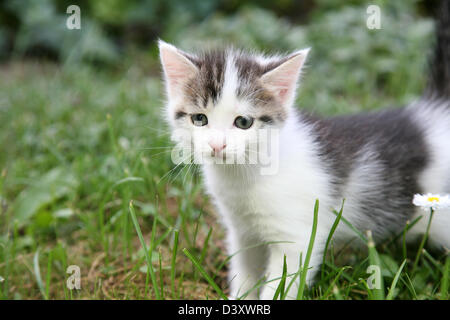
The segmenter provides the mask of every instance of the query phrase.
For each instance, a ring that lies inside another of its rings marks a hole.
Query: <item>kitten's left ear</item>
[[[292,104],[294,97],[300,72],[310,49],[308,48],[296,52],[291,55],[282,63],[280,65],[264,74],[261,78],[262,83],[275,95],[284,106]]]
[[[183,52],[179,50],[174,46],[161,40],[159,41],[160,57],[166,79],[166,83],[167,89],[169,96],[173,96],[178,94],[183,85],[185,85],[187,80],[194,76],[198,72],[198,68],[191,62]]]

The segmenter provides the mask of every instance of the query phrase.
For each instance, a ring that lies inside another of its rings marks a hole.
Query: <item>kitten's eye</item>
[[[234,123],[235,126],[241,129],[247,129],[251,127],[253,123],[253,118],[249,117],[238,116],[235,120]]]
[[[206,115],[204,114],[202,114],[198,113],[200,114],[195,114],[191,115],[191,119],[192,123],[196,126],[204,126],[208,124],[208,120]]]

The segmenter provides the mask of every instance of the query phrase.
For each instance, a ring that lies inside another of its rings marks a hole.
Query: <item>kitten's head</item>
[[[196,152],[207,158],[237,156],[246,151],[241,147],[254,143],[259,129],[268,128],[282,128],[291,110],[295,96],[298,79],[309,49],[298,51],[284,57],[275,56],[267,57],[246,53],[232,49],[206,51],[196,55],[184,52],[160,40],[159,44],[161,61],[164,72],[167,96],[167,117],[173,131],[172,139],[179,143],[192,144]]]

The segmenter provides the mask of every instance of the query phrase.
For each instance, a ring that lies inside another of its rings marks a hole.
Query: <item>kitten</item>
[[[173,139],[201,163],[207,191],[212,195],[227,231],[228,254],[232,255],[229,272],[231,298],[272,299],[280,280],[267,282],[257,291],[254,286],[262,279],[269,280],[279,278],[283,270],[283,259],[286,255],[288,276],[298,272],[300,252],[305,256],[312,228],[315,199],[320,201],[317,232],[307,280],[310,285],[321,261],[327,236],[336,217],[332,210],[339,210],[345,198],[343,216],[362,232],[370,229],[376,240],[402,231],[407,220],[411,220],[424,213],[413,206],[412,199],[415,193],[450,193],[450,39],[449,2],[445,2],[437,30],[438,39],[430,83],[426,92],[420,100],[403,108],[323,119],[300,112],[293,106],[300,74],[309,50],[301,50],[286,56],[264,56],[233,49],[212,50],[197,54],[186,53],[160,40],[159,45],[167,92],[167,118],[173,131]],[[437,246],[450,248],[450,210],[445,209],[434,216],[429,240]],[[272,150],[271,162],[276,158],[277,165],[265,172],[259,157],[256,162],[246,162],[251,156],[260,156],[260,149],[249,149],[256,144],[267,150],[269,141],[261,144],[259,132],[270,132],[276,137]],[[341,222],[334,236],[334,241],[343,242],[355,236],[354,232]],[[411,230],[411,236],[422,234],[427,226],[427,219],[422,219]],[[296,298],[298,282],[287,292],[287,298]]]

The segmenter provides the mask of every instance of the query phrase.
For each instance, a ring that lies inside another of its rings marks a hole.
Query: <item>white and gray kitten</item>
[[[438,39],[429,88],[420,100],[403,108],[363,114],[328,118],[317,118],[298,111],[293,105],[300,74],[308,53],[308,49],[295,52],[285,57],[267,57],[232,49],[207,51],[199,54],[189,54],[161,41],[159,45],[167,92],[167,117],[173,131],[173,139],[179,144],[194,148],[194,154],[206,161],[202,166],[206,189],[212,195],[227,231],[228,254],[233,255],[230,262],[229,277],[232,298],[271,299],[278,285],[278,281],[267,282],[260,290],[252,289],[262,277],[268,280],[281,277],[285,255],[288,275],[296,273],[299,267],[299,253],[305,255],[312,228],[314,203],[317,198],[320,202],[317,232],[308,278],[310,284],[321,261],[326,240],[336,216],[332,211],[338,210],[345,198],[343,216],[361,231],[371,230],[376,239],[400,232],[407,222],[424,213],[413,206],[412,199],[415,193],[450,193],[450,41],[449,4],[445,2],[443,13],[437,29]],[[250,151],[238,147],[237,141],[249,145],[255,142],[256,131],[277,129],[277,171],[263,175],[259,163],[225,163],[232,156],[248,158]],[[437,246],[450,248],[450,209],[435,215],[431,229],[430,240]],[[335,241],[346,241],[355,236],[354,232],[341,223],[335,234]],[[410,231],[412,236],[424,233],[428,219],[422,219]],[[286,298],[295,298],[298,285],[293,285]]]

